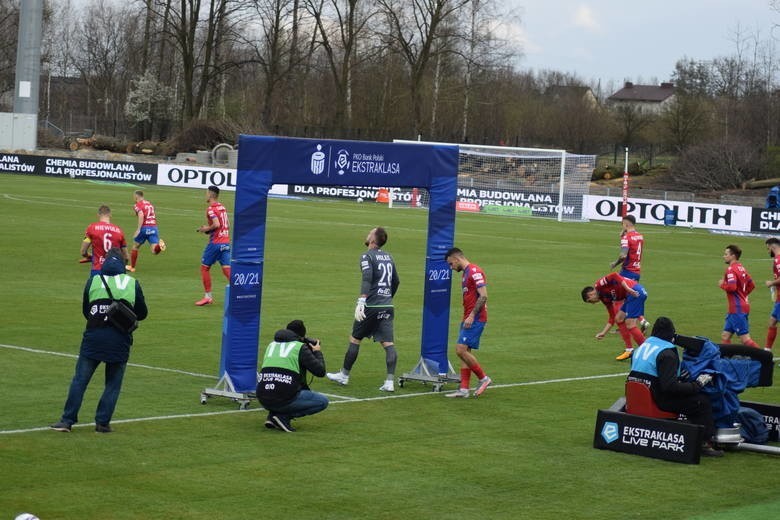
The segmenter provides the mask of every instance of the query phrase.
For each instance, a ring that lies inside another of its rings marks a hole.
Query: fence
[[[744,194],[728,193],[717,196],[697,194],[693,192],[666,190],[640,189],[635,189],[629,192],[630,198],[691,202],[713,203],[717,202],[727,204],[750,207],[764,207],[768,190],[760,190],[748,192]],[[622,197],[622,188],[595,185],[591,185],[589,192],[592,195],[599,195],[617,197]]]

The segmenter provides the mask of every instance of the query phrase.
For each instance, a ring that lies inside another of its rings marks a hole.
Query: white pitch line
[[[217,382],[218,378],[217,376],[204,374],[175,369],[151,366],[142,364],[132,363],[128,363],[127,365],[132,367],[143,368],[151,370],[167,372],[193,376],[195,377],[212,379]],[[4,344],[0,344],[0,348],[5,348],[39,354],[51,355],[76,359],[78,355],[53,351],[49,351],[43,350]]]
[[[87,208],[94,209],[93,203],[88,201],[76,199],[54,199],[50,197],[36,196],[27,196],[23,197],[10,194],[5,194],[2,196],[6,199],[18,202],[24,202],[30,204],[37,204],[59,206],[71,208]],[[203,212],[200,210],[181,208],[172,209],[168,207],[155,205],[158,210],[163,209],[166,215],[182,216],[199,215]],[[46,200],[32,200],[35,199],[53,199],[52,203]],[[81,204],[73,204],[77,202]]]
[[[235,410],[182,414],[125,419],[114,420],[111,424],[117,424],[176,419],[213,416],[240,413],[248,413],[266,411],[261,408],[247,410]],[[548,384],[584,381],[616,377],[625,377],[627,373],[610,374],[565,378],[546,380],[490,385],[491,389]],[[355,403],[435,395],[440,392],[427,391],[408,394],[397,394],[363,398],[352,398],[344,397],[338,401],[331,401],[331,405],[346,403]],[[47,426],[34,428],[10,430],[0,430],[0,435],[19,433],[25,433],[50,430]],[[73,428],[93,427],[95,423],[75,424]],[[328,394],[324,394],[331,397],[339,397]]]

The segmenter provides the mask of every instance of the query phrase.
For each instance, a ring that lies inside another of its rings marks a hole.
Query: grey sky
[[[745,37],[758,35],[760,41],[774,41],[775,60],[780,60],[780,12],[772,9],[770,0],[497,0],[517,9],[521,22],[519,26],[509,26],[510,37],[521,43],[524,55],[516,64],[523,69],[549,69],[573,73],[587,82],[600,80],[605,87],[612,81],[617,87],[627,80],[649,83],[653,80],[665,81],[670,78],[677,60],[683,57],[704,60],[735,54],[737,29]],[[93,0],[70,0],[74,6],[82,7]],[[104,0],[114,4],[122,0]],[[66,0],[53,0],[61,5]]]
[[[549,69],[576,73],[583,81],[600,80],[605,87],[610,80],[619,86],[625,80],[668,81],[677,60],[685,56],[699,61],[736,54],[736,34],[738,28],[744,37],[757,34],[760,40],[769,41],[774,35],[775,59],[780,59],[780,13],[771,9],[770,0],[656,0],[641,2],[629,0],[509,0],[519,8],[522,22],[515,35],[523,42],[525,56],[519,62],[520,68]]]

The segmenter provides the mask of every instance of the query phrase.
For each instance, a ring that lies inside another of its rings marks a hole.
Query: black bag
[[[120,300],[115,300],[104,277],[100,274],[101,279],[112,301],[106,312],[107,321],[119,330],[129,334],[138,328],[138,324],[137,317],[133,309]]]

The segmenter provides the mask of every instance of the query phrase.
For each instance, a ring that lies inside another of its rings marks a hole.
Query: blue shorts
[[[739,313],[727,314],[726,317],[723,331],[730,333],[733,333],[739,336],[745,335],[749,333],[748,316],[747,314]]]
[[[144,243],[148,240],[150,244],[158,244],[159,242],[158,228],[155,226],[142,226],[139,233],[137,237],[134,238],[134,242],[140,245]]]
[[[201,262],[202,265],[210,267],[217,261],[223,266],[230,265],[231,258],[230,251],[230,244],[219,244],[209,243],[204,250]]]
[[[639,318],[644,315],[645,312],[644,305],[647,298],[647,294],[644,288],[641,284],[635,284],[633,289],[639,293],[639,296],[635,297],[630,294],[627,295],[620,310],[625,313],[627,319],[634,319]]]
[[[631,279],[632,280],[639,281],[641,274],[637,273],[623,269],[619,272],[619,275],[625,278]]]
[[[773,307],[773,309],[770,315],[770,316],[779,321],[780,321],[780,303],[775,303]]]
[[[457,343],[465,345],[474,350],[479,349],[480,339],[486,325],[486,322],[474,321],[469,329],[464,327],[462,322],[458,335]]]

